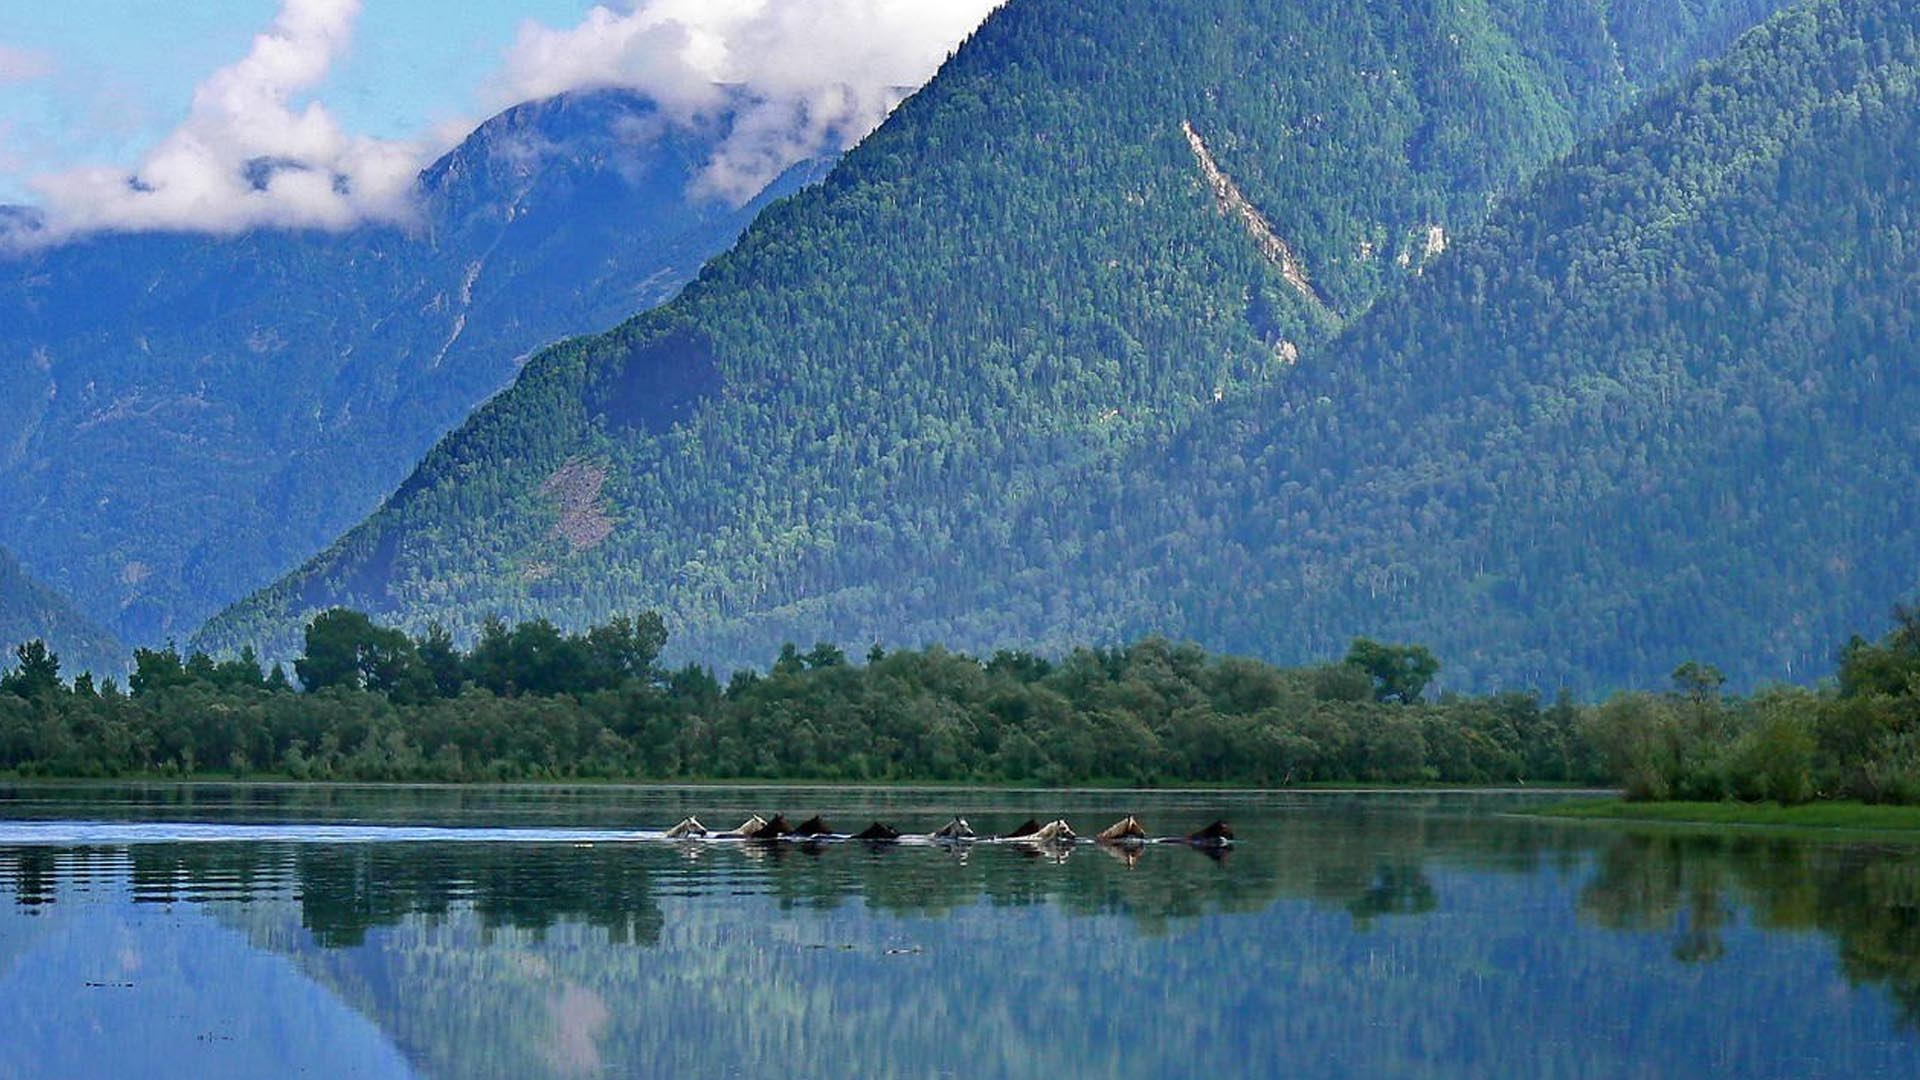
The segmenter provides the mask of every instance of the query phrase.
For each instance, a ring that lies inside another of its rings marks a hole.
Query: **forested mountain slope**
[[[1910,0],[1829,0],[1789,11],[1678,88],[1657,97],[1540,178],[1408,287],[1304,360],[1287,384],[1210,413],[1176,436],[1143,445],[1121,468],[1086,471],[1034,501],[1012,531],[1024,541],[1011,556],[987,536],[960,538],[970,569],[920,569],[949,583],[984,582],[919,606],[920,620],[877,599],[868,614],[959,639],[1034,640],[1153,629],[1279,660],[1335,655],[1356,632],[1424,641],[1452,667],[1455,685],[1655,685],[1689,657],[1717,663],[1738,681],[1819,677],[1853,628],[1881,624],[1891,600],[1920,590],[1920,367],[1920,90],[1920,4]]]
[[[773,209],[674,303],[605,335],[555,347],[436,450],[376,516],[300,572],[213,622],[201,643],[282,650],[312,610],[347,603],[417,626],[434,617],[468,630],[489,613],[582,623],[641,606],[667,609],[683,646],[698,651],[754,612],[794,612],[790,625],[828,633],[834,597],[867,587],[887,591],[898,551],[938,550],[967,522],[992,520],[1066,468],[1167,430],[1241,389],[1286,380],[1288,365],[1440,254],[1449,236],[1478,223],[1495,197],[1688,60],[1713,52],[1775,5],[1758,2],[1634,5],[1507,0],[1491,3],[1256,0],[1180,5],[1013,0],[936,77],[817,187]],[[741,639],[733,658],[762,659],[770,642]]]
[[[129,657],[119,642],[109,633],[86,619],[65,599],[27,573],[10,553],[0,548],[0,672],[10,671],[16,666],[15,647],[36,640],[45,641],[61,659],[63,675],[70,677],[88,670],[102,677],[117,676],[127,668]]]
[[[432,443],[510,380],[529,351],[568,334],[601,329],[670,297],[769,200],[824,169],[800,168],[744,208],[688,196],[725,121],[703,136],[661,128],[648,101],[623,91],[573,94],[515,108],[490,121],[420,177],[421,220],[405,227],[369,226],[337,235],[263,230],[236,237],[109,234],[0,256],[0,504],[0,541],[94,616],[138,643],[192,630],[208,615],[310,556],[377,505]]]

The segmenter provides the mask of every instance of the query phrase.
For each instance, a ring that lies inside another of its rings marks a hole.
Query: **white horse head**
[[[970,839],[975,837],[975,833],[969,822],[962,817],[956,817],[933,834],[938,839]]]
[[[669,839],[676,839],[702,837],[706,836],[709,830],[695,817],[690,816],[668,830],[665,835]]]
[[[1062,843],[1074,841],[1078,836],[1064,819],[1055,819],[1042,827],[1026,839],[1039,843]]]

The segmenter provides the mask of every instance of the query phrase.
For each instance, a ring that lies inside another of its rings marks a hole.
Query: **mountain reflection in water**
[[[1231,818],[1241,842],[1221,857],[1177,846],[1043,852],[993,844],[953,849],[860,844],[491,843],[141,843],[105,846],[1,845],[0,1075],[337,1075],[459,1076],[732,1075],[1188,1076],[1193,1075],[1911,1075],[1920,1069],[1920,847],[1566,825],[1502,814],[1516,800],[1485,797],[696,789],[16,788],[0,788],[0,818],[41,821],[301,822],[542,829],[657,828],[693,811],[710,820],[798,809],[855,829],[874,817],[924,829],[962,812],[984,833],[1052,813],[1095,828],[1128,811],[1162,834]]]

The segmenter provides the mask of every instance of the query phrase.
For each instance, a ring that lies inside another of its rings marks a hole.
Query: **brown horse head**
[[[1233,843],[1235,836],[1232,827],[1223,820],[1217,820],[1202,829],[1190,834],[1186,838],[1187,842],[1199,846],[1224,846]]]
[[[902,835],[898,830],[887,824],[876,821],[870,825],[864,830],[854,835],[852,839],[866,841],[884,841],[888,842],[898,840]]]
[[[803,822],[794,830],[794,834],[806,837],[815,837],[831,835],[835,832],[820,816],[816,815]]]
[[[1129,815],[1096,835],[1095,839],[1102,843],[1114,843],[1143,841],[1147,839],[1147,831],[1135,817]]]

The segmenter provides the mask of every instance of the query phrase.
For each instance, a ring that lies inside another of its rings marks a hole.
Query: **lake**
[[[0,784],[0,1077],[494,1077],[1238,1077],[1242,1076],[1857,1077],[1920,1075],[1920,847],[1554,822],[1517,815],[1534,795],[1058,792],[772,788],[512,788]],[[664,828],[688,813],[729,827],[750,813],[823,814],[846,830],[878,818],[925,831],[961,812],[983,833],[1061,815],[1088,832],[1130,812],[1163,835],[1230,818],[1241,840],[1225,857],[1168,845],[1128,854],[1087,846],[1045,857],[1013,847],[689,844],[626,841],[623,831]]]

